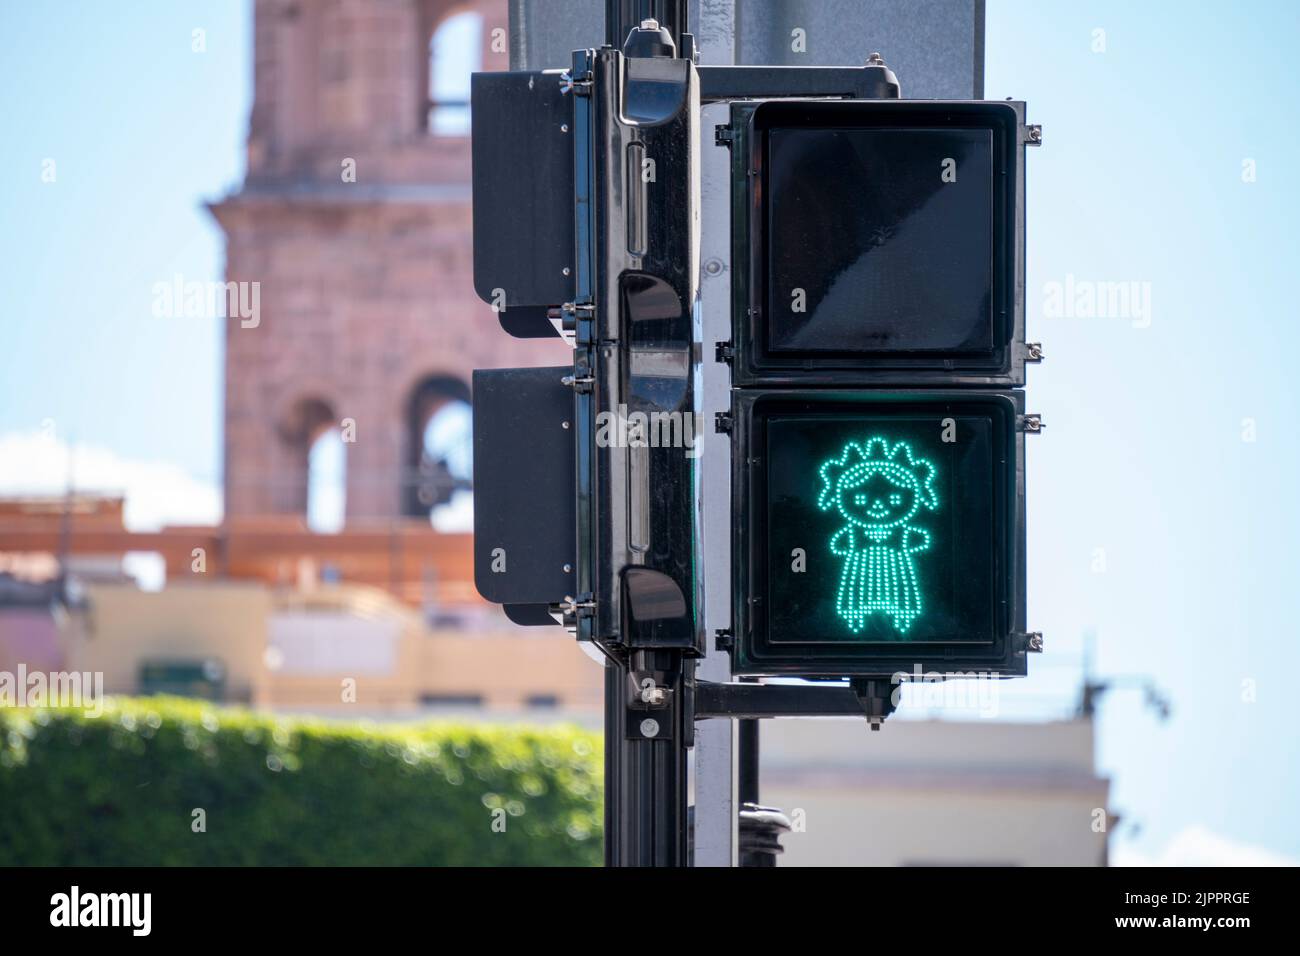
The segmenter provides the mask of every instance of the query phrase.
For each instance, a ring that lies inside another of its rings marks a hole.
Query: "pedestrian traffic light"
[[[1011,676],[1026,673],[1025,654],[1039,645],[1025,630],[1023,434],[1041,423],[1024,412],[1024,367],[1040,353],[1023,340],[1023,148],[1040,137],[1018,102],[785,99],[731,104],[730,125],[718,138],[732,150],[733,338],[718,351],[732,366],[732,408],[722,425],[733,433],[733,667],[738,674],[884,678],[915,670]]]
[[[1038,422],[1024,413],[1024,367],[1038,352],[1024,342],[1023,152],[1037,137],[1018,102],[899,101],[899,81],[878,57],[852,69],[696,65],[684,0],[610,0],[605,45],[574,51],[569,70],[474,76],[475,288],[512,336],[561,335],[573,350],[571,367],[475,372],[475,565],[478,590],[521,623],[561,623],[605,659],[606,862],[681,865],[686,859],[687,760],[698,719],[860,713],[876,726],[894,707],[887,678],[900,671],[1021,675],[1036,638],[1025,633],[1023,434]],[[699,465],[701,422],[731,438],[731,594],[703,582],[718,546],[702,537],[726,468]],[[710,600],[731,607],[731,627],[716,634],[738,674],[854,678],[841,688],[727,682],[704,629]],[[730,148],[731,221],[711,214],[728,164],[701,161],[715,147]],[[730,227],[732,294],[716,305],[728,266],[715,238]],[[712,358],[730,364],[730,405],[718,402],[720,371]],[[729,316],[730,337],[714,343]]]
[[[776,100],[732,105],[734,297],[736,311],[734,384],[968,384],[1022,385],[1024,381],[1023,274],[1023,141],[1030,133],[1023,123],[1023,104],[1011,102],[954,102],[883,99],[850,101]]]
[[[1021,394],[983,390],[762,390],[737,391],[733,487],[738,488],[734,562],[737,635],[736,669],[742,673],[886,676],[938,655],[954,670],[1013,673],[1024,659],[1012,634],[1019,629],[1023,485],[1016,467],[1023,446]]]

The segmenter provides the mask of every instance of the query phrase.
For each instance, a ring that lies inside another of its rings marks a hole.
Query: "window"
[[[346,494],[346,448],[342,426],[331,404],[320,397],[308,396],[294,401],[277,421],[277,431],[287,463],[293,466],[289,474],[230,475],[230,482],[253,481],[269,484],[271,499],[278,503],[277,512],[301,514],[310,530],[323,533],[334,533],[341,530],[344,522]]]
[[[429,43],[427,128],[432,134],[442,136],[468,136],[470,131],[470,75],[482,69],[483,17],[476,12],[462,12],[446,18],[435,28]]]
[[[307,525],[313,531],[323,533],[336,533],[343,529],[345,514],[346,486],[346,452],[339,427],[329,427],[322,431],[311,444],[308,455],[307,506]]]
[[[483,704],[482,695],[469,693],[461,694],[447,694],[427,693],[420,695],[419,702],[424,707],[438,708],[481,708]]]
[[[464,532],[472,529],[472,419],[469,388],[462,380],[444,376],[431,376],[420,383],[414,390],[408,403],[409,453],[404,489],[406,514],[426,518],[440,532]]]
[[[469,487],[472,470],[472,422],[470,405],[462,401],[454,401],[446,404],[431,416],[424,430],[424,469],[430,477],[428,487],[433,490],[430,500],[430,520],[434,527],[443,531],[464,531],[472,528],[472,492]]]

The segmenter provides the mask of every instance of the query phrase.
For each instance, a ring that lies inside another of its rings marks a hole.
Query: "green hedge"
[[[109,700],[101,716],[90,717],[77,710],[0,708],[0,864],[41,865],[318,865],[595,865],[601,856],[601,747],[598,735],[572,728],[546,729],[441,723],[414,725],[363,725],[271,716],[181,699],[159,697]],[[205,811],[206,832],[194,832],[195,809]]]

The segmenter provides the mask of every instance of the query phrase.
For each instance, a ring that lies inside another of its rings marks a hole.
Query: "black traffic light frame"
[[[736,102],[731,107],[733,287],[732,354],[733,384],[739,388],[760,385],[844,385],[851,379],[863,385],[955,385],[1023,387],[1026,358],[1024,304],[1025,260],[1025,146],[1033,140],[1032,128],[1025,125],[1025,103],[1017,101],[921,101],[884,98],[864,100],[775,100]],[[989,130],[992,135],[994,171],[992,237],[993,261],[992,348],[983,352],[771,353],[764,343],[767,247],[765,215],[770,197],[766,161],[768,131],[774,128]]]
[[[1026,631],[1025,489],[1024,478],[1024,394],[1018,391],[979,389],[924,389],[770,389],[732,390],[731,426],[733,442],[732,479],[738,506],[732,530],[733,618],[733,671],[740,675],[889,678],[901,672],[910,676],[916,667],[949,675],[975,673],[992,677],[1025,676],[1031,640]],[[993,460],[996,473],[992,485],[999,494],[993,524],[994,546],[999,566],[993,569],[993,581],[1005,583],[1005,589],[995,597],[992,640],[978,644],[970,641],[877,643],[838,641],[777,645],[770,634],[764,601],[770,594],[767,578],[767,458],[765,422],[772,415],[879,414],[921,407],[934,411],[984,409],[997,424]]]

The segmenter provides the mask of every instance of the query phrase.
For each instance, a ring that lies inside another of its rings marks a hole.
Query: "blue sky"
[[[201,202],[221,196],[241,181],[244,165],[243,141],[251,95],[251,7],[245,3],[209,0],[180,4],[158,0],[98,6],[62,0],[38,4],[5,4],[0,32],[0,56],[10,79],[0,90],[9,172],[0,181],[4,225],[0,240],[7,300],[0,433],[52,426],[60,439],[105,446],[126,459],[167,459],[206,481],[219,481],[220,425],[220,325],[217,319],[157,319],[151,314],[152,285],[180,273],[191,279],[219,279],[223,269],[222,237]],[[192,30],[205,30],[206,53],[192,52]],[[55,160],[56,182],[41,182],[44,160]]]
[[[1285,698],[1299,662],[1300,445],[1292,422],[1300,403],[1293,362],[1300,340],[1293,289],[1300,189],[1291,173],[1300,96],[1293,51],[1300,36],[1300,5],[1284,1],[1236,7],[1200,2],[1070,4],[988,0],[987,96],[1025,98],[1046,139],[1029,157],[1029,328],[1048,360],[1030,371],[1029,404],[1049,425],[1029,446],[1030,623],[1049,643],[1031,678],[1002,691],[1004,715],[1059,716],[1075,685],[1084,634],[1095,634],[1096,662],[1103,673],[1149,675],[1173,698],[1173,718],[1161,725],[1133,692],[1118,692],[1102,706],[1099,763],[1115,780],[1113,805],[1127,816],[1121,843],[1151,857],[1192,826],[1300,859],[1300,745]],[[63,472],[40,455],[40,440],[78,444],[79,474],[139,489],[141,522],[173,517],[220,483],[221,320],[154,318],[151,287],[176,275],[215,280],[222,274],[222,237],[201,204],[231,190],[241,180],[251,77],[251,4],[226,0],[144,0],[105,7],[54,0],[4,7],[0,17],[0,56],[9,76],[0,93],[8,172],[0,181],[0,281],[6,293],[0,373],[0,485],[47,484]],[[1047,315],[1047,288],[1068,278],[1077,283],[1136,282],[1151,292],[1149,317],[1086,318]],[[205,53],[192,51],[195,28],[204,30]],[[47,159],[55,160],[55,182],[41,181]],[[1242,181],[1246,160],[1254,161],[1255,182]]]
[[[1150,851],[1195,819],[1218,832],[1300,857],[1300,826],[1293,816],[1300,792],[1300,744],[1286,700],[1300,657],[1300,592],[1296,544],[1300,534],[1300,448],[1293,423],[1300,395],[1289,354],[1300,346],[1293,286],[1300,193],[1289,167],[1298,145],[1295,125],[1281,119],[1300,115],[1293,47],[1300,36],[1300,6],[1285,2],[1227,6],[1205,2],[1052,4],[990,0],[986,96],[1026,98],[1033,121],[1045,125],[1045,146],[1029,155],[1029,335],[1044,342],[1048,361],[1030,371],[1030,405],[1049,425],[1029,447],[1030,622],[1057,652],[1073,652],[1086,631],[1096,632],[1098,663],[1108,673],[1150,674],[1173,695],[1174,717],[1163,727],[1142,711],[1140,695],[1120,693],[1102,707],[1100,762],[1116,776],[1115,804],[1144,828],[1138,845]],[[1085,280],[1150,282],[1151,321],[1046,317],[1044,288],[1069,276]],[[1254,160],[1256,180],[1243,183],[1243,161]],[[1104,30],[1105,52],[1093,52],[1097,29]],[[1093,570],[1100,548],[1105,572]],[[1030,693],[1032,680],[1010,693]]]

